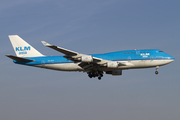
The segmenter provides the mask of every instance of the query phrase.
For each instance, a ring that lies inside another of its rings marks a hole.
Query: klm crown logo
[[[30,52],[31,48],[29,45],[28,47],[26,46],[24,47],[16,47],[15,50],[18,51],[28,51],[29,50]]]

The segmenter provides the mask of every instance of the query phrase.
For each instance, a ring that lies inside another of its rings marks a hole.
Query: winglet
[[[52,45],[44,41],[41,41],[44,46],[52,46]]]

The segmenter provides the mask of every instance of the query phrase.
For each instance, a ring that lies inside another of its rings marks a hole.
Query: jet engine
[[[106,74],[117,75],[122,75],[122,70],[116,70],[112,71],[106,71]]]
[[[78,60],[84,62],[93,62],[93,57],[88,55],[85,56],[85,55],[82,56],[77,59]]]
[[[118,67],[118,63],[116,62],[107,62],[107,68],[117,68]]]

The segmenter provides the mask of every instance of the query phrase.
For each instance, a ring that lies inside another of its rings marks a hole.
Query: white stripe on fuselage
[[[126,61],[122,61],[120,62],[131,63],[130,67],[129,65],[125,66],[119,66],[118,68],[110,69],[106,67],[103,67],[99,70],[106,71],[114,70],[123,69],[131,69],[146,68],[154,67],[159,66],[165,65],[174,61],[173,59],[166,59],[162,60],[134,60]],[[84,71],[84,69],[78,65],[80,64],[78,63],[65,63],[61,64],[47,64],[35,65],[35,67],[39,67],[49,69],[63,71]]]
[[[60,64],[47,64],[35,65],[35,67],[39,67],[49,69],[63,71],[83,71],[83,70],[78,64],[80,63],[62,63]]]

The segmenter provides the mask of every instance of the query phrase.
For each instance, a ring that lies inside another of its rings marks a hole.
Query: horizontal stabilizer
[[[32,60],[24,58],[18,57],[11,55],[5,55],[8,57],[19,62],[32,62],[36,60]]]

